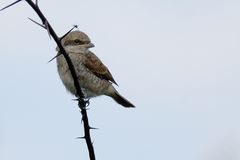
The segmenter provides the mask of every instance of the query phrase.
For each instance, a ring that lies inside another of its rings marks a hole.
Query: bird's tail
[[[135,106],[133,104],[123,97],[117,92],[116,91],[112,97],[116,102],[127,108],[134,108]]]

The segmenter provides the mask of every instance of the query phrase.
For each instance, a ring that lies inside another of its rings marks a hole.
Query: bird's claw
[[[90,99],[85,99],[79,98],[77,99],[78,101],[79,107],[82,109],[86,109],[87,105],[88,107],[90,103],[89,100]]]

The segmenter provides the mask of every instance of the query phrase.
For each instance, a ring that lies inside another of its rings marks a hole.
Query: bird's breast
[[[70,58],[71,59],[75,69],[78,79],[80,85],[86,97],[93,97],[106,94],[107,91],[111,84],[111,83],[105,80],[98,77],[92,72],[84,65],[85,61],[86,60],[84,55],[80,54],[69,54]],[[61,55],[57,57],[57,66],[59,75],[63,83],[68,91],[75,95],[77,93],[76,92],[72,76],[69,69],[66,61],[62,54]]]

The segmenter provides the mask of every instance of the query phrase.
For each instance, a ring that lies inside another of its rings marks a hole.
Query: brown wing
[[[110,81],[115,84],[118,85],[115,81],[107,67],[106,67],[96,55],[91,52],[90,52],[86,54],[86,60],[84,64],[86,67],[98,77],[102,79],[104,79],[108,81]]]

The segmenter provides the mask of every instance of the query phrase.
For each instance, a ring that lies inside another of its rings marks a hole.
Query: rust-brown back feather
[[[102,79],[104,79],[113,83],[117,85],[117,84],[113,77],[108,69],[94,53],[90,52],[86,54],[86,60],[84,64],[86,67],[98,77]]]

